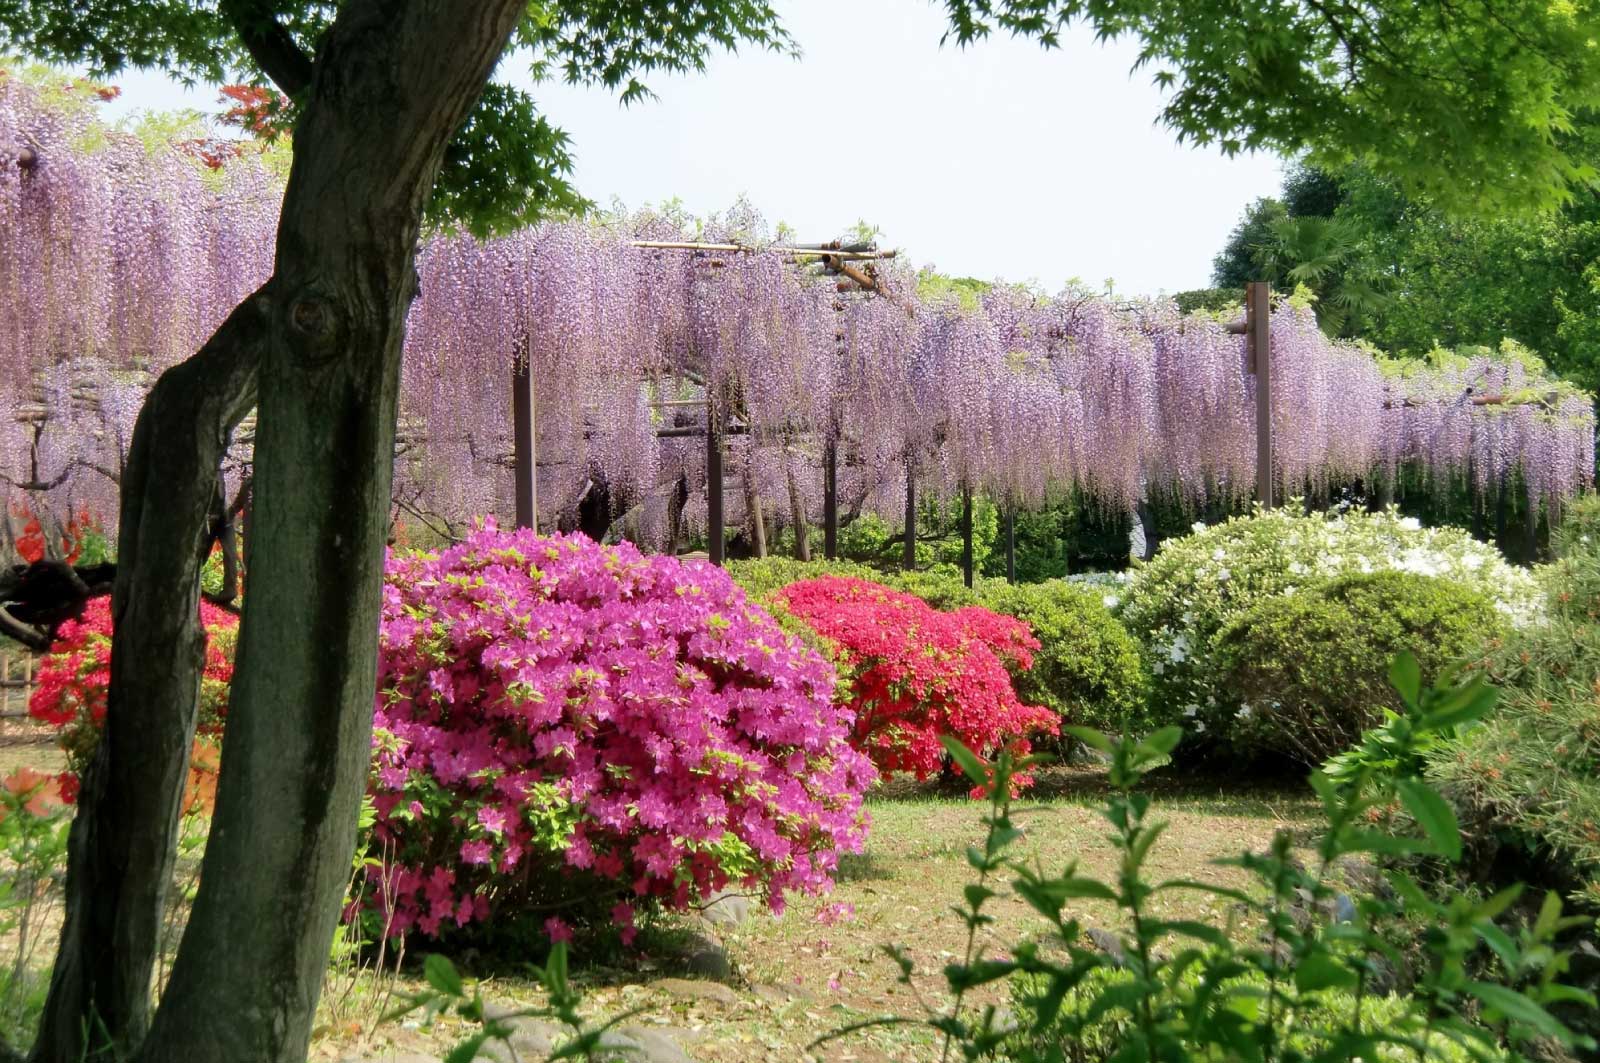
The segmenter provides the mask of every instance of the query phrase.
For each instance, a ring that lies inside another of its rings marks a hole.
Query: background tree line
[[[1392,355],[1421,357],[1438,347],[1497,346],[1508,337],[1536,350],[1558,373],[1592,391],[1600,387],[1600,193],[1591,184],[1571,187],[1556,210],[1537,214],[1499,213],[1468,215],[1447,212],[1423,192],[1410,192],[1362,164],[1322,167],[1298,163],[1287,169],[1279,196],[1260,198],[1248,207],[1214,261],[1212,288],[1180,293],[1176,300],[1186,309],[1233,305],[1244,282],[1264,278],[1278,288],[1309,287],[1316,295],[1320,323],[1330,335],[1367,341]],[[1600,128],[1591,119],[1573,131],[1574,154],[1591,166],[1600,163]]]

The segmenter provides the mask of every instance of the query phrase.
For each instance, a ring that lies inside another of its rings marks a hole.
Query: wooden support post
[[[837,442],[830,439],[824,448],[823,489],[824,554],[826,559],[831,561],[837,559],[838,517],[837,478]]]
[[[803,504],[796,479],[792,467],[787,467],[786,472],[792,523],[795,537],[794,552],[795,559],[806,563],[811,560],[811,552],[809,542],[809,529],[806,510]]]
[[[537,530],[537,470],[534,387],[528,357],[520,353],[514,360],[512,378],[514,475],[516,527]]]
[[[706,467],[708,506],[708,552],[711,563],[719,566],[723,564],[725,555],[724,526],[722,448],[722,434],[715,401],[707,394]]]
[[[968,589],[972,588],[974,581],[973,512],[973,497],[970,485],[963,485],[962,496],[961,530],[962,540],[962,567],[964,584]]]
[[[1016,584],[1015,561],[1015,503],[1007,505],[1005,517],[1006,553],[1006,578],[1008,583]]]
[[[1276,505],[1272,435],[1272,399],[1270,321],[1270,285],[1265,281],[1249,282],[1246,291],[1247,342],[1249,350],[1249,366],[1256,379],[1256,494],[1263,507],[1270,508]]]
[[[764,559],[768,556],[764,517],[760,495],[757,491],[752,473],[747,469],[744,476],[747,524],[756,558]]]
[[[913,460],[907,458],[905,504],[905,529],[902,562],[902,568],[907,572],[915,569],[916,518],[915,473]]]

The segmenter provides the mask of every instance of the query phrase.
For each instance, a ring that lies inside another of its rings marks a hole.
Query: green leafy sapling
[[[452,962],[440,953],[426,956],[423,966],[427,988],[406,997],[404,1005],[384,1017],[389,1021],[420,1010],[427,1025],[443,1013],[452,1013],[475,1030],[447,1053],[442,1063],[468,1063],[479,1058],[491,1044],[498,1044],[512,1063],[521,1063],[512,1040],[517,1031],[516,1021],[525,1018],[550,1020],[572,1032],[545,1057],[548,1061],[581,1060],[598,1063],[612,1058],[606,1035],[643,1009],[638,1007],[611,1017],[599,1025],[591,1027],[579,1012],[582,996],[569,977],[567,944],[559,940],[553,946],[544,966],[532,966],[533,979],[543,988],[546,998],[544,1004],[509,1010],[491,1009],[477,985],[470,990]]]
[[[1459,860],[1462,839],[1451,807],[1419,778],[1420,747],[1489,713],[1496,694],[1481,678],[1424,687],[1417,661],[1404,653],[1393,662],[1390,676],[1404,706],[1360,747],[1371,751],[1312,777],[1326,826],[1308,854],[1282,831],[1265,851],[1218,861],[1248,874],[1250,889],[1188,879],[1150,880],[1146,864],[1166,825],[1150,818],[1151,799],[1135,789],[1143,773],[1165,762],[1182,735],[1171,727],[1140,741],[1072,728],[1075,737],[1107,756],[1113,795],[1102,810],[1119,860],[1109,881],[1080,873],[1075,860],[1056,873],[1013,853],[1022,833],[1013,819],[1009,780],[1026,766],[1003,754],[990,764],[950,741],[951,757],[990,797],[984,844],[967,852],[977,877],[956,909],[969,930],[966,955],[942,971],[951,998],[943,1008],[924,1003],[924,1016],[875,1019],[827,1034],[822,1041],[884,1023],[922,1023],[943,1035],[945,1058],[1046,1063],[1101,1057],[1116,1061],[1236,1059],[1270,1061],[1521,1059],[1524,1047],[1539,1039],[1581,1051],[1594,1047],[1550,1011],[1556,1005],[1595,1007],[1591,997],[1560,982],[1569,962],[1554,941],[1577,921],[1562,916],[1559,897],[1547,896],[1535,920],[1518,927],[1503,919],[1519,896],[1513,889],[1489,898],[1432,898],[1404,870],[1384,869],[1384,890],[1346,893],[1339,875],[1348,858]],[[1010,892],[1030,906],[1046,925],[991,959],[985,947],[997,881],[1010,874]],[[1153,898],[1193,891],[1229,903],[1227,921],[1159,918]],[[1378,994],[1379,975],[1407,964],[1393,940],[1396,928],[1424,925],[1410,995]],[[1121,916],[1119,933],[1088,939],[1071,905],[1086,900],[1114,904]],[[969,1006],[974,988],[1009,982],[1018,1017],[1004,1020],[993,1006]],[[890,948],[904,983],[914,985],[916,967],[905,950]],[[1388,811],[1391,805],[1405,810],[1405,831]],[[1489,955],[1495,976],[1483,975]]]

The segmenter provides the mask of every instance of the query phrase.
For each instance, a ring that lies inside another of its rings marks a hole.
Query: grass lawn
[[[765,1060],[914,1061],[939,1058],[930,1033],[911,1027],[882,1028],[821,1047],[808,1057],[804,1047],[820,1032],[879,1015],[920,1013],[918,999],[941,1004],[939,968],[964,952],[967,932],[951,909],[971,875],[964,851],[980,837],[982,804],[926,786],[895,784],[869,801],[873,824],[866,853],[846,860],[832,896],[794,899],[780,919],[757,910],[742,924],[712,931],[722,940],[733,971],[720,989],[684,983],[683,945],[694,934],[708,931],[699,919],[669,918],[648,931],[628,968],[579,969],[588,1014],[602,1016],[643,1007],[629,1022],[643,1028],[657,1027],[701,1063]],[[1162,786],[1158,776],[1152,779],[1158,816],[1172,823],[1150,859],[1150,877],[1202,877],[1237,886],[1245,882],[1235,871],[1208,866],[1216,858],[1263,847],[1282,828],[1300,832],[1314,825],[1315,809],[1308,790],[1191,784]],[[1096,804],[1104,792],[1104,778],[1093,771],[1058,767],[1043,774],[1020,819],[1028,834],[1017,851],[1054,869],[1076,859],[1084,872],[1108,878],[1116,866]],[[343,1008],[331,1009],[313,1058],[385,1059],[386,1048],[440,1055],[463,1029],[446,1019],[429,1029],[369,1024],[378,1011],[362,986]],[[990,953],[1038,925],[1020,901],[993,901],[996,923],[985,936]],[[1156,917],[1222,916],[1218,901],[1188,892],[1156,898]],[[510,1006],[539,999],[525,979],[503,972],[486,976],[485,997]],[[904,945],[923,972],[914,991],[896,983],[898,970],[879,948],[888,942]],[[1085,902],[1078,911],[1086,926],[1109,926],[1108,907]],[[420,986],[419,974],[408,966],[395,987],[402,992]],[[1001,1003],[998,991],[983,999]]]

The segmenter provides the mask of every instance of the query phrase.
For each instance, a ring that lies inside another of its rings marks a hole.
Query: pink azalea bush
[[[567,935],[573,921],[609,917],[630,940],[636,911],[649,904],[680,908],[730,884],[761,892],[774,910],[782,910],[785,892],[828,890],[839,853],[861,851],[867,827],[861,795],[877,776],[869,760],[849,746],[854,714],[829,700],[836,678],[830,665],[749,602],[723,571],[710,565],[642,555],[629,544],[606,548],[578,535],[549,537],[484,528],[442,554],[392,554],[383,607],[371,791],[377,811],[373,842],[388,869],[377,902],[393,935],[415,928],[431,937],[492,918],[528,918],[553,939]]]

